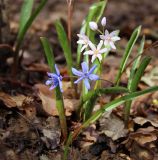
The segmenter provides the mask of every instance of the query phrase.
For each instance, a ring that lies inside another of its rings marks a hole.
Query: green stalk
[[[65,114],[63,99],[63,98],[62,94],[59,87],[58,85],[55,89],[56,101],[56,105],[59,115],[60,124],[63,137],[64,137],[64,140],[68,139],[67,138],[67,126]],[[48,63],[48,64],[52,73],[53,71],[54,73],[56,72],[55,69],[55,61],[53,51],[51,46],[49,42],[45,37],[42,37],[40,38],[44,49],[45,53]]]

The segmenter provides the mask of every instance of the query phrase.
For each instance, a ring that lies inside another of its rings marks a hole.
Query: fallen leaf
[[[102,119],[101,117],[99,121],[100,127],[100,132],[105,134],[106,136],[110,137],[114,140],[116,140],[122,137],[125,137],[127,135],[128,131],[129,130],[125,129],[125,126],[123,121],[117,116],[111,112],[110,114],[107,113],[102,116]]]
[[[158,127],[158,120],[156,121],[157,120],[153,121],[147,118],[141,117],[137,117],[133,119],[134,122],[142,126],[143,125],[148,122],[152,124],[154,127]]]
[[[56,102],[54,93],[54,89],[53,91],[50,91],[48,86],[41,84],[36,84],[35,87],[38,91],[38,95],[40,98],[42,102],[42,104],[44,111],[50,115],[55,116],[59,115],[58,114],[58,112],[56,106]],[[79,104],[79,100],[73,99],[63,99],[64,103],[65,111],[66,116],[71,116],[72,112],[76,110]]]

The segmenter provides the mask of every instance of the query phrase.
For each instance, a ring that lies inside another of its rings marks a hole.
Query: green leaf
[[[68,155],[69,147],[72,142],[72,133],[70,133],[67,140],[66,144],[64,148],[64,155],[63,160],[67,160]]]
[[[21,34],[22,31],[24,27],[29,19],[31,15],[33,6],[34,0],[24,0],[23,5],[21,11],[20,20],[19,29],[19,33],[17,34]]]
[[[18,52],[21,45],[23,41],[25,35],[27,31],[37,16],[45,5],[47,1],[48,0],[41,0],[41,2],[40,3],[32,14],[33,15],[29,16],[29,18],[25,24],[25,26],[24,24],[21,30],[19,30],[19,31],[17,39],[17,42],[15,52],[17,53]]]
[[[70,46],[68,40],[67,35],[64,29],[64,28],[59,20],[58,19],[55,23],[55,25],[58,36],[59,41],[64,53],[64,57],[65,56],[68,67],[69,74],[71,77],[71,81],[73,86],[73,80],[72,75],[73,77],[72,70],[71,70],[73,66],[72,54]]]
[[[120,79],[124,70],[126,66],[127,61],[132,50],[135,43],[136,43],[136,39],[137,40],[141,30],[141,26],[140,26],[136,28],[132,34],[130,39],[125,50],[125,54],[124,52],[123,56],[120,66],[117,76],[115,82],[116,85],[119,85]]]
[[[60,122],[62,133],[65,139],[67,138],[67,126],[65,114],[63,99],[62,93],[61,92],[59,87],[58,85],[55,89],[56,101],[56,105],[59,115]],[[56,72],[55,67],[55,61],[53,51],[51,46],[47,38],[43,37],[40,38],[44,49],[47,60],[50,68],[51,72],[55,72],[54,73]]]
[[[136,91],[137,88],[142,76],[143,76],[145,70],[149,63],[151,59],[151,57],[145,57],[142,61],[140,65],[133,78],[130,89],[131,92]]]
[[[131,83],[132,81],[137,68],[140,62],[141,56],[143,52],[145,40],[145,39],[144,35],[141,41],[140,47],[139,47],[137,56],[133,64],[131,69],[130,74],[128,81],[128,87],[130,90],[131,86]]]
[[[87,127],[91,124],[95,122],[103,113],[109,110],[113,109],[122,104],[126,102],[127,101],[132,100],[142,95],[157,91],[158,91],[158,86],[154,86],[156,87],[151,87],[142,91],[141,91],[130,93],[126,95],[116,99],[112,101],[105,105],[91,116],[88,120],[84,122],[81,128],[82,129],[86,128]],[[77,133],[78,135],[81,130]]]
[[[85,117],[84,119],[86,120],[91,116],[94,106],[96,99],[100,96],[104,94],[110,94],[123,93],[127,93],[128,91],[128,89],[127,88],[121,87],[117,86],[119,87],[112,87],[100,89],[97,89],[93,91],[89,92],[88,93],[84,98],[82,103],[85,103],[86,101],[85,108]]]
[[[145,57],[140,64],[138,69],[135,74],[131,82],[131,85],[129,87],[129,91],[131,92],[135,92],[137,88],[142,76],[143,76],[145,70],[149,63],[151,59],[151,57]],[[128,101],[125,103],[124,114],[125,123],[127,124],[129,118],[131,106],[132,104],[132,100]]]

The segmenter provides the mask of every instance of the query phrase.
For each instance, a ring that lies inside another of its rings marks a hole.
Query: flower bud
[[[101,25],[104,27],[106,24],[106,17],[103,17],[101,21]]]
[[[89,21],[89,25],[92,30],[95,31],[98,29],[98,26],[96,22],[91,21],[90,23]]]

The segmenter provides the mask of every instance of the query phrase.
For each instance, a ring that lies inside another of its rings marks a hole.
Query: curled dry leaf
[[[157,121],[155,120],[151,120],[147,118],[141,117],[137,117],[133,119],[134,122],[142,126],[143,125],[149,122],[150,123],[153,125],[151,126],[158,127],[158,119]]]

